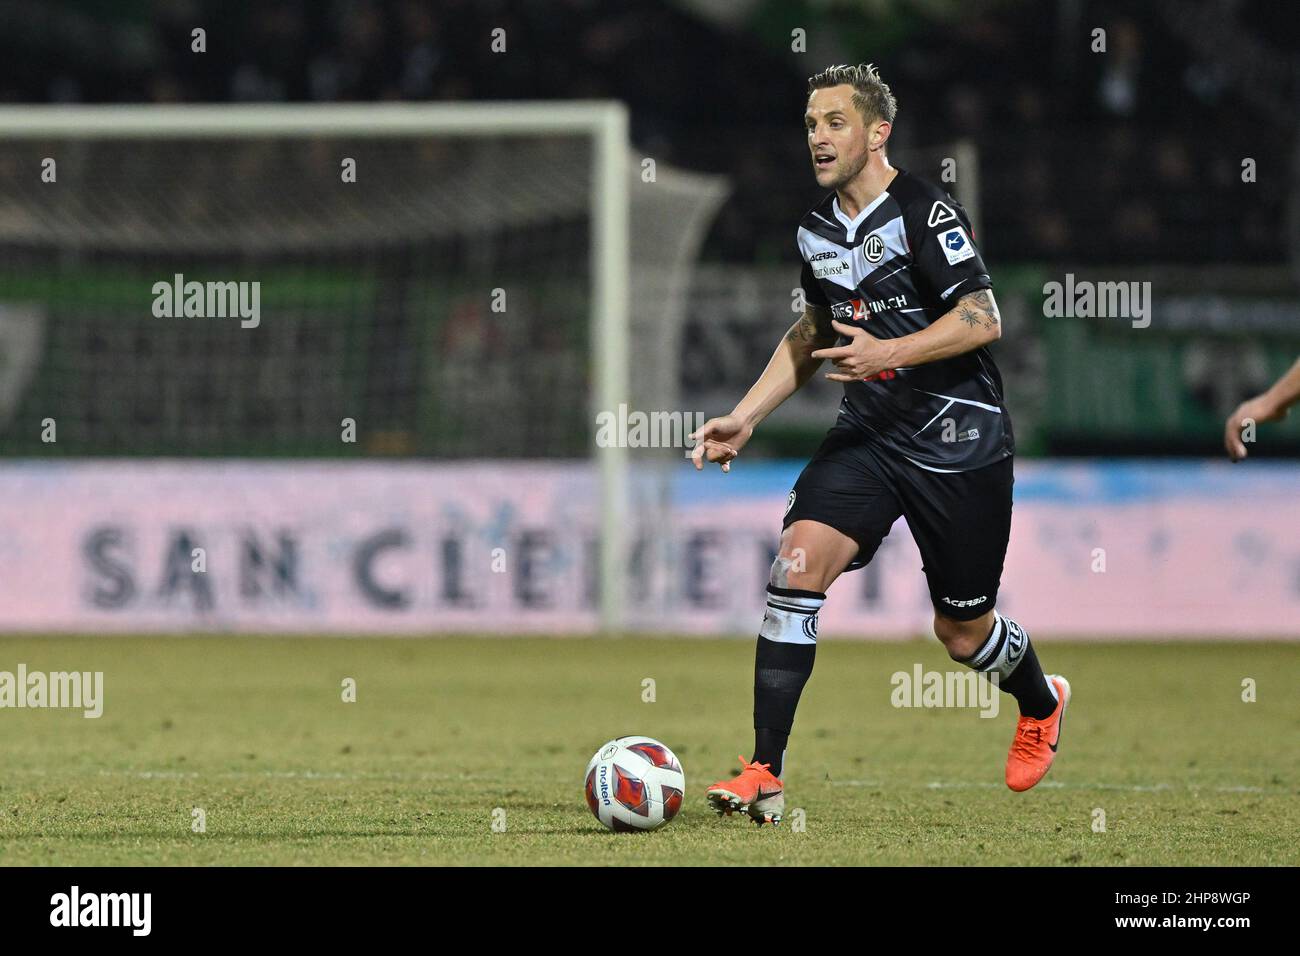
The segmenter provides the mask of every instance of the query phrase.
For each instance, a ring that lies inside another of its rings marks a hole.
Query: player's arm
[[[807,303],[801,317],[791,326],[775,349],[764,371],[729,415],[711,419],[689,437],[697,443],[692,455],[696,470],[701,469],[705,461],[721,463],[723,471],[729,471],[729,463],[748,440],[759,423],[810,379],[822,362],[814,353],[836,341],[829,308]]]
[[[1290,406],[1300,400],[1300,359],[1285,374],[1265,392],[1240,404],[1225,423],[1224,445],[1231,459],[1238,462],[1247,456],[1245,444],[1242,440],[1242,431],[1247,419],[1256,422],[1265,422],[1278,420],[1287,416]]]
[[[809,304],[805,306],[803,314],[790,328],[776,348],[765,370],[731,414],[739,418],[752,429],[810,379],[822,363],[822,359],[813,356],[816,351],[835,342],[836,338],[829,308]]]
[[[847,345],[820,349],[813,354],[815,358],[832,360],[837,368],[825,378],[840,382],[852,382],[873,376],[884,370],[911,367],[942,360],[980,348],[1001,337],[1000,315],[991,289],[984,288],[963,294],[951,309],[924,329],[906,336],[890,339],[877,339],[864,329],[836,322],[832,323],[834,329],[851,340]]]

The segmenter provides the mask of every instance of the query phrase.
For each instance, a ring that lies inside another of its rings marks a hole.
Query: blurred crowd
[[[734,188],[705,245],[710,260],[776,262],[792,259],[794,221],[817,198],[801,126],[807,76],[832,62],[874,60],[901,104],[891,155],[896,163],[937,179],[939,161],[959,138],[974,142],[980,159],[980,226],[997,260],[1092,264],[1146,261],[1272,263],[1286,261],[1285,212],[1295,124],[1256,103],[1241,72],[1242,44],[1256,44],[1294,60],[1295,28],[1254,16],[1268,5],[1234,2],[1222,29],[1238,48],[1237,60],[1194,50],[1171,25],[1179,4],[996,2],[839,6],[800,0],[756,4],[739,24],[710,21],[686,2],[607,0],[262,0],[246,3],[212,0],[127,0],[111,5],[79,0],[12,0],[0,8],[0,100],[11,102],[223,102],[618,98],[630,103],[637,151],[685,168],[728,174]],[[790,30],[806,28],[808,53],[790,51]],[[205,28],[205,53],[192,52],[193,28]],[[1243,159],[1256,160],[1256,182],[1242,182]],[[1105,30],[1105,52],[1095,50],[1098,27]],[[491,48],[498,27],[506,51]]]

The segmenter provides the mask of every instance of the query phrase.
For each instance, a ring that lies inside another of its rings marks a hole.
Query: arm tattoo
[[[1000,322],[1000,314],[991,294],[988,290],[980,290],[963,296],[959,299],[955,310],[962,321],[972,328],[979,327],[991,330],[997,328]]]
[[[838,337],[830,324],[831,317],[829,309],[807,306],[799,320],[790,328],[785,337],[787,341],[821,346],[835,341]]]

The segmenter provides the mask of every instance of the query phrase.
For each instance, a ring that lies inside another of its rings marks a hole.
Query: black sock
[[[1021,714],[1037,719],[1044,719],[1056,709],[1057,701],[1053,688],[1048,684],[1028,635],[1016,622],[995,612],[993,625],[986,641],[971,657],[960,662],[987,675],[998,674],[998,687],[1013,696],[1017,701]]]
[[[825,598],[825,594],[808,590],[779,588],[769,585],[767,609],[756,647],[754,692],[755,762],[770,764],[770,772],[779,777],[783,770],[784,753],[802,691],[812,671],[815,659],[817,614]]]
[[[999,687],[1016,698],[1021,714],[1038,719],[1043,719],[1051,715],[1056,708],[1057,702],[1044,675],[1032,644],[1026,650],[1020,662],[1009,676],[1000,680]]]
[[[755,747],[752,761],[769,764],[771,774],[779,777],[782,771],[784,753],[788,742],[789,734],[775,729],[767,728],[755,728]]]
[[[784,754],[801,693],[813,669],[816,645],[782,643],[760,636],[757,642],[755,666],[754,706],[755,747],[753,761],[770,764],[770,772],[779,778],[783,769]]]

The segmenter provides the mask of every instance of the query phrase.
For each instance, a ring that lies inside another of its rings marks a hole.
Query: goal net
[[[443,457],[578,457],[588,454],[598,364],[592,361],[596,284],[607,284],[600,320],[615,333],[628,306],[629,348],[639,358],[625,402],[669,402],[675,376],[672,327],[680,323],[681,287],[700,235],[722,193],[717,180],[660,168],[654,189],[644,189],[624,144],[625,182],[597,189],[595,121],[563,107],[509,108],[493,124],[491,107],[473,107],[488,122],[468,125],[461,111],[436,108],[159,110],[11,111],[0,146],[0,287],[8,375],[1,415],[5,452],[49,454],[31,417],[57,419],[60,455],[344,455],[353,451],[339,441],[341,417],[366,423],[358,438],[361,451]],[[252,322],[181,314],[159,323],[155,283],[177,284],[258,282],[259,308],[275,318],[257,335],[246,334]],[[600,214],[630,222],[631,248],[611,249],[606,266],[593,242]]]
[[[602,467],[604,606],[619,602],[616,570],[627,462],[624,451],[593,447],[594,415],[624,402],[639,408],[678,408],[680,334],[691,264],[725,189],[723,181],[658,165],[649,179],[628,145],[626,111],[616,103],[347,106],[6,108],[0,122],[0,449],[6,456],[248,456],[593,459]]]

